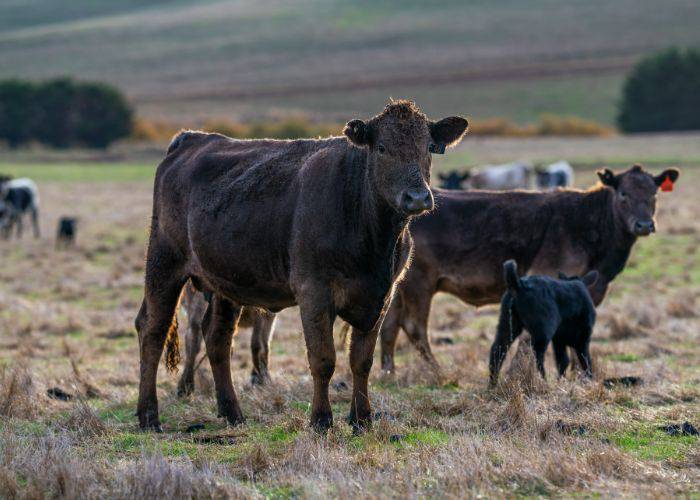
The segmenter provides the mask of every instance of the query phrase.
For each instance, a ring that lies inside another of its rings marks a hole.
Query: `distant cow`
[[[510,260],[504,263],[504,282],[507,289],[502,298],[496,337],[490,351],[490,386],[496,384],[501,366],[511,345],[524,329],[530,333],[530,342],[535,354],[537,367],[543,377],[545,376],[544,357],[548,344],[552,341],[559,375],[564,375],[570,361],[567,352],[567,347],[572,347],[587,378],[592,376],[592,368],[589,345],[596,318],[595,308],[587,289],[595,284],[598,276],[597,271],[591,271],[581,278],[573,278],[555,279],[545,276],[519,277],[515,261]]]
[[[182,288],[189,278],[197,290],[212,294],[204,321],[206,349],[215,381],[219,414],[235,425],[244,420],[231,380],[230,353],[232,336],[243,306],[259,307],[275,312],[298,303],[314,387],[310,424],[321,432],[333,424],[328,384],[336,367],[332,328],[336,314],[352,326],[349,360],[354,379],[349,421],[357,431],[370,425],[372,415],[368,395],[368,380],[378,331],[392,297],[395,284],[404,272],[412,247],[408,223],[416,216],[434,208],[430,187],[431,149],[438,150],[461,140],[468,122],[459,116],[432,122],[410,101],[395,101],[370,120],[352,120],[344,127],[345,136],[314,140],[236,140],[217,134],[184,131],[175,137],[156,172],[152,220],[146,261],[145,296],[136,320],[140,343],[140,382],[137,414],[141,428],[160,429],[156,384],[158,363],[167,338],[166,362],[170,368],[177,366],[177,331],[173,319]]]
[[[536,169],[536,183],[538,188],[542,190],[551,190],[562,187],[569,187],[574,185],[574,173],[573,169],[569,163],[563,160],[552,164],[542,169]]]
[[[204,294],[196,290],[192,284],[188,283],[184,288],[180,306],[186,311],[188,326],[185,335],[185,355],[184,370],[178,384],[178,396],[190,395],[194,389],[194,375],[196,358],[200,350],[203,337],[203,322],[208,304]],[[272,337],[276,315],[260,309],[244,307],[239,320],[238,327],[253,327],[253,333],[251,337],[251,348],[253,363],[253,369],[251,375],[251,383],[256,385],[266,382],[269,378],[268,366],[269,352],[269,344]]]
[[[56,249],[61,248],[69,247],[74,245],[77,231],[77,217],[69,217],[63,216],[58,220],[55,245]]]
[[[411,229],[415,247],[411,266],[398,290],[381,330],[382,368],[387,371],[394,370],[394,348],[399,328],[403,328],[412,343],[434,368],[438,366],[430,347],[427,328],[432,298],[438,292],[450,293],[466,303],[479,306],[498,302],[505,289],[502,277],[502,262],[513,257],[522,273],[556,276],[559,270],[572,275],[583,275],[592,270],[598,271],[598,279],[590,291],[595,305],[601,304],[610,283],[624,268],[632,248],[638,237],[648,235],[655,230],[656,196],[659,186],[675,182],[679,175],[678,169],[668,169],[655,177],[637,165],[617,175],[607,168],[598,172],[601,184],[586,191],[569,189],[547,192],[434,191],[437,210],[412,222]]]
[[[37,186],[31,179],[25,178],[13,179],[3,176],[0,186],[0,225],[5,239],[10,238],[13,228],[16,227],[16,234],[18,238],[21,238],[23,231],[23,217],[28,213],[31,217],[35,238],[40,238],[40,232],[38,219],[39,205],[39,195]]]
[[[470,187],[474,189],[491,190],[502,190],[525,189],[530,188],[531,180],[532,166],[528,164],[515,162],[515,163],[493,166],[487,166],[472,172],[469,181]]]
[[[438,176],[441,181],[440,188],[448,190],[456,190],[463,189],[463,183],[470,178],[470,172],[468,171],[461,172],[456,170],[452,170],[447,173],[439,173]]]

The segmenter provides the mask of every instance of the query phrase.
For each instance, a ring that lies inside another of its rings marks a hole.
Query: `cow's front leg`
[[[375,328],[368,332],[359,330],[353,327],[351,335],[350,348],[350,365],[353,375],[353,391],[349,421],[355,433],[360,432],[371,427],[372,415],[368,392],[368,378],[372,367],[375,347],[379,329]]]
[[[320,432],[324,432],[333,425],[333,419],[329,396],[329,383],[334,372],[336,359],[332,328],[335,317],[334,309],[330,297],[330,292],[326,287],[319,285],[304,285],[298,299],[307,351],[307,355],[314,385],[314,392],[311,413],[311,427]]]

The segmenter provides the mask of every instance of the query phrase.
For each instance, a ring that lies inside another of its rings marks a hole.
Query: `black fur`
[[[564,374],[569,364],[567,347],[572,347],[575,351],[582,369],[588,378],[592,376],[592,368],[589,350],[589,344],[596,316],[596,311],[586,286],[594,285],[598,274],[592,271],[582,278],[562,276],[566,279],[557,279],[541,276],[518,277],[516,261],[510,260],[503,265],[507,290],[502,297],[500,315],[496,338],[492,346],[490,356],[490,384],[495,385],[503,361],[511,344],[525,328],[530,333],[532,346],[535,353],[538,369],[544,378],[544,354],[550,341],[553,343],[556,362],[560,376]]]

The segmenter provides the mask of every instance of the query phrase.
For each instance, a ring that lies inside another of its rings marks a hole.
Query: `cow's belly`
[[[450,278],[444,278],[439,281],[438,290],[455,296],[464,302],[471,305],[480,306],[499,302],[505,288],[504,284],[495,280],[491,277],[483,277],[480,279],[463,279],[457,280]]]
[[[580,276],[584,274],[588,271],[588,255],[584,251],[574,248],[570,244],[565,244],[560,247],[549,252],[541,251],[535,259],[528,273],[530,275],[542,275],[556,277],[560,271],[570,276]]]

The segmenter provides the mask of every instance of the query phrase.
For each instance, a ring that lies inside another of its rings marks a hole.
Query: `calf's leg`
[[[552,341],[553,345],[555,358],[559,374],[559,378],[560,377],[564,376],[567,368],[568,368],[570,360],[567,351],[567,346],[565,342],[559,339],[558,340],[559,333],[557,333]]]
[[[329,397],[329,384],[335,369],[336,354],[333,339],[333,324],[335,315],[330,298],[330,292],[321,285],[316,286],[304,285],[298,297],[299,305],[309,364],[314,386],[314,392],[311,411],[311,426],[319,432],[324,432],[333,425],[333,417]]]
[[[269,355],[269,348],[273,333],[276,316],[273,313],[261,312],[255,315],[253,330],[251,337],[251,349],[253,364],[253,369],[251,375],[251,383],[254,385],[264,385],[270,378],[268,369]]]
[[[232,382],[230,361],[232,341],[242,308],[219,296],[214,294],[207,310],[204,321],[205,344],[215,384],[219,416],[226,418],[229,424],[235,425],[245,422]]]
[[[511,306],[510,298],[506,297],[502,302],[496,336],[493,343],[490,351],[489,366],[490,376],[489,385],[493,387],[497,383],[500,370],[504,360],[510,347],[516,338],[522,333],[523,327],[522,323],[516,312]]]

